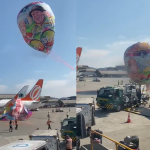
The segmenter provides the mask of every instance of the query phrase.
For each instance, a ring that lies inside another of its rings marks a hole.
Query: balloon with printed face
[[[19,121],[27,119],[30,117],[31,117],[32,113],[32,112],[27,110],[26,107],[27,106],[24,106],[21,99],[13,99],[6,103],[4,112],[1,118],[0,119],[0,120],[4,121],[11,120],[19,120]]]
[[[127,69],[127,72],[132,81],[133,81],[141,85],[142,84],[146,84],[150,83],[150,45],[148,43],[144,42],[143,43],[137,42],[139,43],[134,44],[128,48],[126,50],[124,54],[124,62]]]
[[[36,50],[49,54],[52,49],[54,43],[55,29],[55,17],[49,5],[43,2],[33,2],[22,8],[18,15],[17,20],[18,26],[23,37],[26,43],[30,46]]]

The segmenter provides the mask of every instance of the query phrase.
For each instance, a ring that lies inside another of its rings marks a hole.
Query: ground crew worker
[[[54,123],[52,121],[51,122],[49,118],[47,122],[48,128],[48,130],[51,129],[50,123]]]
[[[66,116],[68,119],[69,115],[68,112],[67,112]]]
[[[137,89],[137,96],[140,103],[141,99],[141,94],[142,96],[141,92],[141,89]]]
[[[15,123],[16,126],[15,129],[18,130],[18,123],[16,118]]]
[[[66,139],[66,150],[72,150],[72,140],[67,134]]]
[[[48,111],[48,115],[47,116],[49,120],[50,116],[49,112]]]
[[[10,119],[9,124],[9,132],[13,132],[12,122],[13,123]]]

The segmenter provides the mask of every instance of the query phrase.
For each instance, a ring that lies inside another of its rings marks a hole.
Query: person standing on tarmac
[[[13,132],[13,130],[12,123],[13,123],[11,119],[9,122],[9,132]]]
[[[48,119],[50,119],[50,115],[48,111],[48,116],[47,114]]]
[[[139,89],[141,88],[137,89],[137,95],[139,102],[141,101],[141,97],[142,93],[141,95],[141,89]]]
[[[72,150],[72,140],[67,134],[66,139],[66,150]]]
[[[47,122],[48,128],[48,130],[52,128],[51,127],[50,123],[54,123],[52,121],[51,122],[49,118]]]
[[[16,126],[15,129],[18,130],[18,123],[16,118],[15,123]]]

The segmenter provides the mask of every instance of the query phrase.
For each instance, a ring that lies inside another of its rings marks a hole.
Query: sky
[[[118,0],[94,0],[94,2],[91,0],[77,0],[77,46],[83,48],[80,60],[78,65],[87,65],[91,67],[99,68],[104,67],[114,67],[117,65],[124,65],[123,55],[126,49],[133,44],[139,42],[150,42],[150,19],[149,12],[150,0],[126,0],[122,1]]]
[[[1,30],[0,43],[1,46],[0,51],[0,94],[16,94],[24,85],[29,85],[29,91],[34,85],[38,79],[44,79],[43,87],[41,96],[62,97],[76,95],[76,72],[72,69],[61,63],[57,61],[51,57],[52,55],[47,56],[43,53],[35,50],[26,44],[22,36],[17,24],[17,16],[20,10],[25,6],[34,1],[30,0],[23,1],[19,0],[6,0],[1,2],[1,7],[0,11],[1,17],[1,22],[0,26]],[[71,67],[76,68],[76,51],[75,53],[76,45],[76,1],[64,0],[63,1],[57,0],[45,0],[44,2],[48,4],[51,8],[55,16],[55,32],[54,45],[52,50],[53,54],[59,56],[68,63]]]

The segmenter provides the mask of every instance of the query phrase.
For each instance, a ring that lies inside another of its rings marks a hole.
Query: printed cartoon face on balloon
[[[37,50],[43,52],[47,54],[49,54],[52,49],[54,42],[54,38],[55,34],[54,29],[55,31],[55,18],[53,13],[51,9],[46,3],[42,2],[37,2],[29,4],[22,9],[19,13],[17,19],[19,28],[25,41],[28,45]]]
[[[42,12],[46,11],[43,7],[39,6],[34,6],[30,12],[29,16],[30,14],[30,17],[32,17],[35,23],[41,25],[44,23],[45,19],[44,13]]]
[[[148,63],[150,59],[150,48],[148,44],[149,43],[137,43],[131,46],[126,50],[124,54],[124,58],[125,66],[126,66],[129,77],[135,82],[139,84],[148,83],[150,82],[150,63]]]

